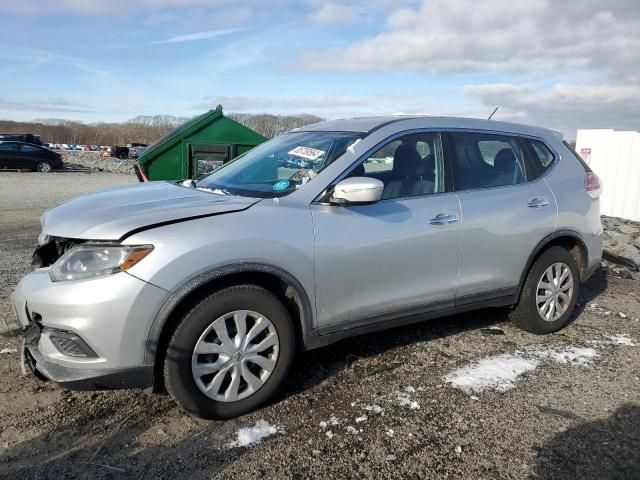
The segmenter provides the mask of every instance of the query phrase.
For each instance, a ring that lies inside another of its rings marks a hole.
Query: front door
[[[311,204],[315,230],[316,298],[318,326],[340,329],[399,316],[452,306],[457,286],[460,216],[459,201],[454,193],[446,193],[440,134],[431,132],[400,137],[385,145],[350,171],[349,177],[367,176],[381,179],[385,185],[383,199],[375,204],[355,206]]]

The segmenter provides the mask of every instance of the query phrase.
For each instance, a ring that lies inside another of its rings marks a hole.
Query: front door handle
[[[530,208],[540,208],[549,205],[549,201],[547,199],[539,197],[534,197],[528,202],[527,206]]]
[[[437,226],[450,224],[458,221],[458,216],[454,213],[449,214],[441,213],[430,219],[430,224]]]

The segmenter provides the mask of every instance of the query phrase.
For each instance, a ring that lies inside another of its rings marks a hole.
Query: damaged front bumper
[[[168,292],[123,272],[94,279],[64,282],[52,282],[47,268],[41,268],[30,273],[21,280],[10,298],[17,316],[12,319],[2,319],[0,333],[7,335],[18,334],[24,337],[22,356],[23,370],[55,382],[68,389],[83,390],[126,388],[150,388],[153,384],[153,365],[144,365],[144,353],[150,324]]]

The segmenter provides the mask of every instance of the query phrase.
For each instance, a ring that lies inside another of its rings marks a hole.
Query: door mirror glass
[[[384,187],[384,183],[377,179],[364,177],[352,177],[340,181],[334,188],[333,194],[331,196],[330,202],[337,205],[360,204],[367,204],[376,202],[380,200]]]

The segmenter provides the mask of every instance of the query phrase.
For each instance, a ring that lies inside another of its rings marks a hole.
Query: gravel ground
[[[136,159],[127,159],[123,160],[116,158],[100,156],[99,152],[63,151],[58,151],[61,155],[66,167],[71,168],[77,167],[100,171],[123,174],[133,174],[133,168],[136,162]]]
[[[573,324],[556,334],[540,338],[513,328],[499,310],[484,310],[343,341],[334,346],[299,355],[285,388],[266,408],[226,423],[199,420],[184,413],[166,396],[130,391],[106,392],[66,392],[51,384],[21,375],[16,352],[17,339],[0,339],[0,477],[9,478],[378,478],[502,478],[579,479],[640,478],[640,283],[598,273],[584,286]],[[0,174],[0,315],[11,315],[7,297],[15,284],[28,269],[42,211],[67,197],[133,180],[129,176],[100,174]]]

